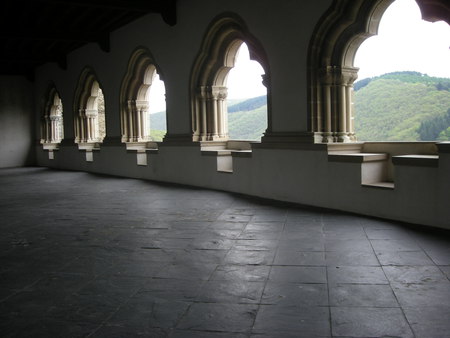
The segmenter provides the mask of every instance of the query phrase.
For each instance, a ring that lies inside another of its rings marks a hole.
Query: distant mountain
[[[266,94],[262,96],[247,99],[238,103],[231,105],[228,108],[228,112],[230,113],[246,111],[251,111],[259,108],[267,104]]]
[[[431,77],[417,72],[395,72],[372,78],[364,79],[355,83],[354,89],[355,130],[359,141],[438,141],[450,140],[450,79],[446,78]],[[228,119],[230,139],[251,140],[259,140],[267,126],[267,106],[266,95],[252,98],[240,100],[228,101]],[[152,134],[155,138],[165,134],[166,127],[166,116],[165,112],[150,114]]]
[[[450,114],[450,79],[433,77],[416,72],[396,72],[356,82],[354,86],[355,90],[354,104],[355,116],[355,130],[359,141],[422,141],[449,140]]]

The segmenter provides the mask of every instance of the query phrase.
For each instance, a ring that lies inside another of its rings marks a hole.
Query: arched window
[[[144,48],[138,48],[132,55],[128,64],[127,72],[123,80],[120,95],[122,141],[128,144],[133,143],[145,143],[152,140],[151,136],[150,115],[152,104],[161,106],[161,100],[165,109],[164,84],[159,82],[162,77],[150,52]],[[152,95],[155,91],[152,89],[159,89],[159,99]],[[152,88],[153,83],[158,88]],[[158,102],[151,102],[154,100],[158,100]],[[165,119],[163,116],[164,124],[165,126]]]
[[[358,141],[436,141],[440,133],[450,127],[450,52],[448,43],[450,39],[450,26],[444,22],[432,23],[422,20],[420,9],[415,0],[395,0],[383,14],[380,23],[378,34],[365,40],[358,49],[354,61],[359,70],[354,95],[355,129]]]
[[[55,145],[60,143],[64,137],[63,122],[63,109],[61,100],[60,96],[55,87],[51,85],[48,90],[45,99],[43,114],[41,125],[41,142],[44,146],[51,144]]]
[[[308,56],[309,107],[310,129],[314,134],[315,142],[350,142],[356,140],[354,130],[352,107],[352,87],[358,73],[358,68],[354,67],[355,54],[362,42],[371,36],[377,34],[379,22],[386,9],[395,0],[363,0],[359,1],[349,0],[336,0],[319,21],[312,36],[310,43]],[[424,18],[433,21],[442,19],[449,21],[449,7],[446,1],[440,0],[416,0],[420,7]]]
[[[262,83],[262,78],[264,75],[264,70],[259,63],[250,59],[248,47],[246,43],[242,43],[237,52],[235,59],[235,65],[229,72],[227,81],[228,97],[227,101],[229,134],[230,139],[235,140],[243,140],[256,141],[260,140],[264,132],[267,128],[267,89]]]
[[[80,77],[76,91],[74,104],[75,118],[74,124],[75,128],[75,142],[80,145],[85,144],[89,144],[93,145],[102,142],[106,135],[105,104],[103,93],[94,73],[91,69],[87,68],[82,72]]]
[[[260,43],[249,32],[242,20],[234,15],[225,15],[218,18],[211,24],[203,41],[200,52],[194,65],[191,77],[191,105],[193,137],[193,141],[227,141],[229,137],[226,100],[227,96],[227,77],[230,70],[234,67],[237,53],[243,42],[247,44],[251,59],[259,62],[265,73],[263,81],[268,90],[268,130],[270,126],[270,100],[269,69],[267,57]]]

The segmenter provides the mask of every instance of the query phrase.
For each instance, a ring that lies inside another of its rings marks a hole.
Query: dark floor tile
[[[262,282],[266,281],[269,275],[270,270],[270,266],[248,265],[233,265],[222,265],[218,267],[211,277],[211,280],[249,281],[258,282]]]
[[[279,251],[294,251],[301,252],[299,251],[311,252],[315,251],[322,252],[325,250],[325,245],[322,236],[315,238],[310,238],[308,237],[299,239],[291,234],[287,234],[285,239],[281,239],[279,243]]]
[[[297,266],[273,266],[269,276],[269,280],[276,282],[306,283],[327,283],[326,271],[326,267],[319,267]]]
[[[105,325],[100,327],[96,332],[88,337],[97,338],[129,338],[142,337],[161,338],[165,338],[169,337],[169,333],[166,329],[156,328],[143,329],[139,327],[135,327],[125,326],[126,327],[111,325]]]
[[[366,228],[365,231],[367,235],[368,238],[372,240],[378,240],[382,239],[387,240],[398,240],[409,239],[409,233],[407,230],[399,228],[378,229],[376,228]]]
[[[444,274],[446,275],[449,280],[450,280],[450,265],[448,266],[441,266],[439,267]]]
[[[202,303],[194,303],[189,309],[186,315],[181,320],[176,329],[187,330],[204,331],[235,332],[248,332],[250,331],[256,316],[257,310],[257,305],[239,304],[224,304]]]
[[[272,264],[275,255],[275,251],[269,251],[257,250],[253,251],[247,250],[239,250],[232,249],[228,253],[224,259],[225,264],[250,265],[268,265]]]
[[[450,306],[446,307],[405,307],[404,310],[406,317],[412,328],[415,334],[416,338],[445,338],[449,337],[450,327],[449,315],[450,313]]]
[[[450,307],[450,281],[443,282],[418,284],[391,283],[392,288],[399,302],[402,307]]]
[[[278,231],[271,231],[251,230],[245,230],[239,235],[238,239],[259,240],[278,240],[282,234]]]
[[[329,285],[330,306],[357,307],[400,307],[391,288],[389,285],[378,285],[356,284],[338,284],[334,285]]]
[[[383,269],[389,281],[399,283],[408,283],[421,284],[437,282],[446,281],[447,279],[445,275],[441,271],[438,267],[434,266],[384,266]]]
[[[216,264],[201,264],[196,262],[192,262],[189,264],[182,264],[184,263],[168,265],[162,268],[159,272],[155,274],[155,277],[166,279],[166,278],[175,279],[180,279],[203,280],[208,280],[213,273],[216,269],[218,265]]]
[[[193,261],[197,264],[218,264],[222,263],[224,259],[228,252],[228,250],[212,250],[206,249],[208,250],[196,249],[185,249],[183,250],[177,250],[176,255],[174,260],[174,264],[191,264]]]
[[[132,330],[136,330],[139,332],[151,331],[151,328],[173,329],[177,324],[192,303],[174,300],[167,300],[159,298],[155,298],[153,293],[139,293],[133,297],[125,304],[120,307],[107,321],[105,325],[110,326],[128,327]]]
[[[434,248],[430,249],[425,249],[427,255],[431,258],[436,265],[450,265],[450,248]]]
[[[421,251],[421,247],[414,241],[409,239],[375,239],[371,241],[373,248],[376,253],[382,252],[393,251],[397,252],[400,251]]]
[[[276,304],[282,306],[328,306],[328,290],[326,284],[308,284],[286,283],[269,281],[266,286],[261,301],[262,304]]]
[[[345,252],[339,251],[333,251],[329,252],[326,252],[326,265],[331,266],[381,266],[377,258],[373,252],[367,252],[349,251]]]
[[[261,297],[265,284],[264,282],[257,282],[241,280],[235,279],[237,280],[214,280],[206,282],[202,287],[201,291],[195,301],[206,303],[218,303],[251,304],[260,303]]]
[[[166,300],[193,301],[198,295],[201,290],[202,286],[204,282],[192,279],[193,280],[185,279],[158,279],[149,279],[143,286],[137,295],[141,293],[151,293],[151,297]]]
[[[362,307],[331,307],[331,319],[333,336],[354,337],[401,337],[403,338],[414,337],[409,325],[404,316],[400,308],[384,308]]]
[[[380,261],[381,265],[386,266],[390,265],[395,266],[415,266],[434,265],[433,261],[422,251],[378,251],[377,254],[378,260]]]
[[[221,332],[206,331],[184,330],[175,330],[170,336],[170,338],[249,338],[248,334],[232,332],[233,333]]]
[[[281,250],[277,252],[275,259],[273,263],[275,265],[288,265],[309,266],[325,266],[325,252],[302,252]]]
[[[349,252],[349,251],[356,252],[373,252],[373,250],[369,240],[365,239],[338,239],[334,240],[327,240],[325,243],[325,247],[326,251]]]
[[[253,223],[251,222],[246,225],[245,230],[248,231],[260,231],[267,232],[265,231],[272,232],[282,232],[284,228],[284,222],[261,222]]]
[[[328,276],[329,282],[333,284],[342,283],[367,284],[388,284],[388,280],[387,280],[381,267],[354,266],[336,266],[338,267],[329,266],[327,268],[328,272]]]
[[[238,250],[262,250],[273,251],[277,248],[278,244],[278,240],[251,240],[237,239],[235,242],[233,249]]]
[[[261,305],[256,318],[252,333],[257,334],[272,335],[276,334],[280,337],[291,336],[295,333],[300,337],[313,337],[330,335],[330,328],[329,309],[326,307],[305,307],[291,306],[269,305]]]
[[[32,338],[43,337],[66,337],[70,338],[81,337],[86,337],[88,336],[97,329],[98,325],[93,323],[72,321],[65,320],[48,317],[39,317],[35,318],[23,318],[15,321],[14,324],[9,323],[9,326],[4,326],[0,323],[1,337],[8,338],[27,337]]]

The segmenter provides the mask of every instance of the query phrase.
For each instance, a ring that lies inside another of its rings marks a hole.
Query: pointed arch
[[[150,132],[149,109],[149,102],[148,102],[151,86],[157,75],[163,80],[163,75],[150,51],[144,47],[138,47],[132,54],[129,60],[127,70],[122,82],[120,94],[121,127],[122,133],[122,142],[144,142],[151,141]]]
[[[369,37],[377,34],[379,22],[386,9],[395,0],[335,0],[316,26],[310,42],[308,54],[308,94],[310,126],[310,131],[314,132],[315,142],[350,142],[356,140],[353,124],[352,105],[352,92],[353,84],[357,77],[358,69],[353,64],[356,52],[362,42]]]
[[[106,135],[105,113],[104,104],[104,96],[100,85],[94,72],[91,68],[87,67],[81,72],[75,93],[74,106],[74,110],[75,142],[79,144],[88,143],[101,143]]]
[[[59,93],[52,82],[48,87],[44,100],[44,104],[42,117],[41,122],[41,144],[57,144],[61,142],[64,137],[63,122],[63,110],[62,101]]]
[[[243,20],[234,13],[226,13],[215,18],[208,28],[192,70],[190,84],[191,112],[192,132],[194,141],[224,141],[228,139],[227,111],[226,105],[227,89],[226,84],[228,73],[235,63],[237,52],[242,43],[246,43],[249,49],[251,59],[260,63],[265,73],[262,80],[267,89],[268,123],[268,131],[271,125],[270,73],[268,58],[261,44],[249,31]]]

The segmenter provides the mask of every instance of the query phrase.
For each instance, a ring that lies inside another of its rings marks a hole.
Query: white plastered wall
[[[330,4],[331,0],[300,1],[296,0],[259,0],[255,8],[255,1],[245,0],[214,1],[208,0],[179,1],[177,8],[178,23],[172,27],[164,23],[160,15],[150,14],[116,31],[111,34],[111,52],[105,53],[96,44],[89,44],[68,55],[68,69],[63,71],[55,64],[46,64],[36,72],[35,97],[37,107],[50,81],[54,82],[63,102],[65,133],[66,140],[54,154],[54,159],[50,160],[47,153],[40,146],[36,147],[38,164],[56,168],[78,170],[186,184],[341,210],[434,226],[450,228],[450,213],[448,193],[450,170],[450,154],[440,156],[439,167],[431,168],[402,166],[395,173],[396,189],[380,189],[361,186],[361,165],[357,163],[343,163],[329,162],[326,146],[318,145],[303,149],[274,149],[254,148],[251,157],[233,157],[233,173],[217,172],[217,159],[213,156],[203,156],[199,145],[160,145],[158,153],[147,153],[148,166],[137,166],[135,152],[126,150],[125,145],[117,143],[120,133],[119,92],[131,53],[141,45],[150,50],[164,77],[167,101],[168,129],[171,134],[187,134],[191,133],[189,87],[191,71],[208,26],[216,16],[229,12],[239,15],[264,48],[268,57],[271,74],[273,132],[307,132],[307,65],[308,45],[315,26]],[[73,100],[76,85],[81,72],[87,65],[94,70],[105,97],[107,139],[100,149],[93,152],[93,162],[86,162],[85,151],[80,151],[73,142]],[[36,112],[36,133],[39,133],[39,116]]]

